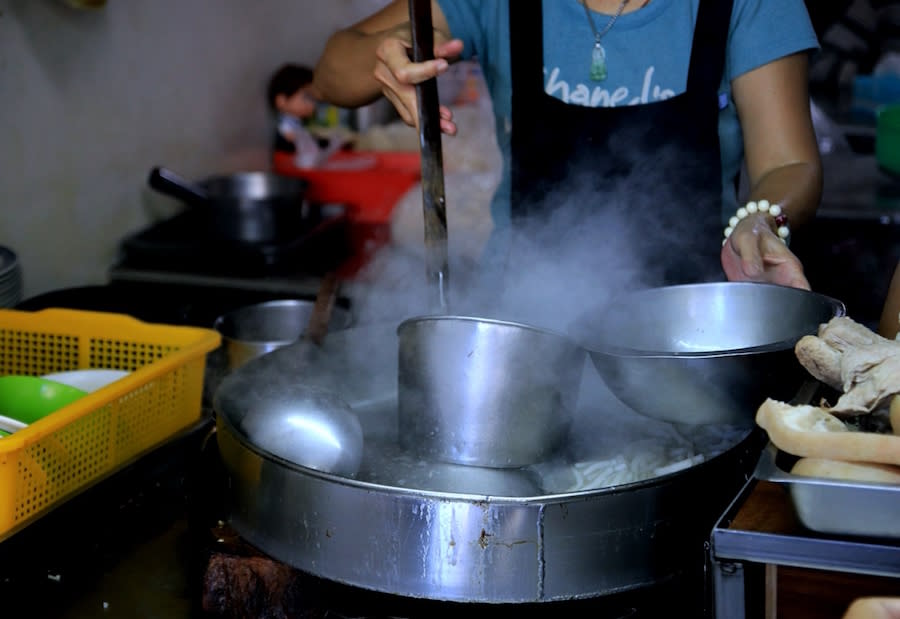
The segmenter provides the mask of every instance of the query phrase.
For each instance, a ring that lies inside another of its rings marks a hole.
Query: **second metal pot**
[[[233,370],[252,359],[299,340],[303,336],[314,307],[314,302],[307,300],[286,299],[266,302],[242,307],[218,317],[214,323],[214,327],[222,336],[224,348],[228,359],[228,369]],[[352,323],[352,315],[349,310],[339,307],[334,307],[331,312],[328,331],[334,331],[346,328]]]

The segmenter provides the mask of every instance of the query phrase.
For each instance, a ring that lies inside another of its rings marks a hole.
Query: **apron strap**
[[[732,10],[734,0],[700,0],[692,46],[692,50],[687,83],[687,91],[693,93],[717,91],[723,77]]]

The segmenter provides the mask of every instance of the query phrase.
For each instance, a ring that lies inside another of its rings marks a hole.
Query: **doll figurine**
[[[276,152],[287,152],[295,155],[295,165],[300,168],[318,167],[336,149],[326,140],[324,145],[306,129],[305,121],[314,116],[318,100],[314,93],[312,69],[304,66],[293,64],[285,64],[276,71],[270,79],[267,92],[268,103],[276,117],[275,138],[273,147]]]

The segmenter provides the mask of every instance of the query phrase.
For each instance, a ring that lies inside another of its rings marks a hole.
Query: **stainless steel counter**
[[[824,535],[807,530],[798,523],[783,487],[754,479],[750,480],[713,529],[710,540],[710,556],[713,572],[716,619],[742,619],[756,614],[750,610],[766,596],[765,585],[752,579],[749,574],[754,566],[785,566],[847,574],[860,574],[889,578],[886,593],[900,593],[900,541],[857,537]],[[848,584],[845,591],[836,591],[848,599],[853,599],[859,592]]]

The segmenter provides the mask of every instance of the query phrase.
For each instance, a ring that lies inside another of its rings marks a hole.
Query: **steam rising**
[[[518,222],[514,229],[496,230],[480,261],[458,248],[466,239],[449,238],[449,305],[446,314],[514,321],[570,335],[583,344],[585,332],[602,320],[605,306],[621,292],[663,284],[669,259],[692,255],[698,239],[670,222],[684,221],[715,205],[698,203],[678,181],[661,173],[675,153],[659,148],[654,161],[635,169],[634,175],[599,175],[574,169],[564,185],[548,187],[542,198],[544,216]],[[351,300],[356,329],[327,334],[321,351],[308,344],[280,350],[252,362],[225,380],[227,392],[245,402],[260,402],[259,410],[290,399],[297,385],[306,383],[332,390],[351,403],[363,426],[366,442],[396,441],[396,407],[384,405],[397,395],[397,326],[408,318],[437,313],[428,303],[434,297],[427,281],[423,249],[395,245],[379,250],[362,273],[344,284],[343,291]],[[568,456],[581,463],[606,462],[619,458],[647,465],[635,475],[654,476],[680,460],[690,465],[730,447],[746,434],[746,428],[707,428],[681,432],[675,425],[639,416],[616,400],[587,361]],[[656,216],[661,203],[677,212],[664,226]],[[709,279],[722,276],[717,262],[711,263]],[[654,445],[658,458],[650,463],[646,455]],[[256,405],[239,410],[240,415],[255,414]],[[448,202],[448,221],[454,217],[452,200]],[[545,483],[552,483],[552,475],[546,471]]]
[[[619,292],[663,284],[663,274],[669,262],[693,253],[694,238],[688,233],[688,220],[714,205],[693,204],[694,197],[683,190],[676,179],[663,178],[660,171],[674,154],[661,148],[651,163],[630,176],[604,177],[573,171],[566,184],[548,189],[541,198],[543,215],[518,222],[512,229],[496,229],[480,260],[475,261],[457,247],[467,240],[449,237],[449,313],[521,322],[569,334],[586,318],[596,314]],[[427,304],[430,298],[422,249],[399,246],[382,249],[358,280],[348,284],[347,291],[354,302],[354,312],[360,323],[399,322],[413,316],[435,313]],[[662,223],[656,215],[661,207],[680,212],[673,220],[686,222],[684,229]],[[450,201],[447,216],[453,233],[453,205]],[[713,259],[709,273],[720,275],[720,269]]]

